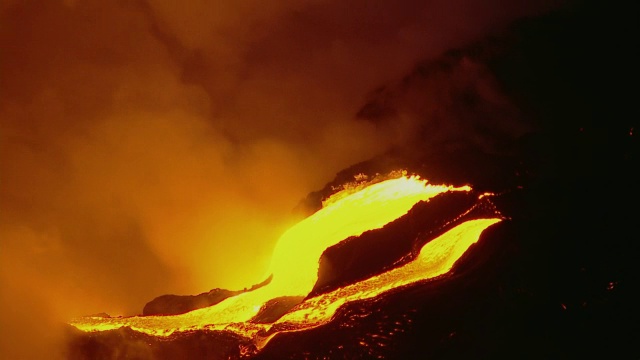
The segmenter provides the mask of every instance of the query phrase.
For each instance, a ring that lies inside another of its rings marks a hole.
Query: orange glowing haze
[[[498,218],[470,220],[459,225],[426,244],[416,259],[402,266],[373,277],[303,301],[274,323],[266,324],[248,323],[263,307],[268,300],[283,296],[307,296],[317,280],[319,259],[324,250],[352,236],[357,236],[368,230],[377,229],[404,215],[418,202],[427,201],[437,195],[450,191],[470,191],[469,186],[458,188],[442,185],[432,185],[416,176],[409,177],[404,176],[365,186],[358,190],[345,189],[328,200],[323,208],[289,229],[280,237],[273,255],[269,273],[273,277],[270,283],[258,289],[229,298],[218,304],[184,314],[171,316],[103,317],[85,317],[74,319],[71,324],[81,330],[90,332],[110,330],[125,327],[147,334],[159,336],[168,336],[174,333],[199,329],[231,331],[254,340],[259,350],[271,337],[278,333],[277,325],[287,324],[287,331],[297,331],[318,326],[330,321],[339,307],[346,303],[377,296],[389,290],[447,273],[467,249],[478,240],[480,233],[489,226],[498,222]]]
[[[465,61],[459,69],[428,80],[425,95],[413,94],[409,110],[386,124],[375,124],[355,116],[376,89],[400,81],[419,64],[499,31],[519,17],[535,15],[557,6],[556,0],[486,0],[408,1],[229,0],[174,2],[158,0],[122,1],[86,0],[0,0],[0,308],[14,310],[0,313],[0,358],[51,358],[63,351],[64,335],[59,324],[72,317],[104,311],[114,315],[135,315],[141,304],[159,294],[197,294],[217,287],[235,290],[264,280],[278,236],[303,216],[291,211],[309,192],[322,187],[341,170],[405,144],[417,136],[416,127],[427,120],[433,141],[447,144],[450,138],[479,141],[476,126],[457,123],[451,93],[476,91],[494,105],[505,103],[483,65]],[[501,108],[497,113],[505,117],[511,130],[514,116]]]

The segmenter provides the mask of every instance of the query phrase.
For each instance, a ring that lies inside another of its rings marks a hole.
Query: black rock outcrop
[[[208,292],[197,295],[174,295],[172,294],[159,296],[146,304],[143,309],[143,316],[158,315],[173,315],[182,314],[194,310],[214,305],[230,297],[238,295],[245,292],[254,290],[269,283],[271,279],[269,278],[263,282],[246,289],[234,291],[223,289],[213,289]]]

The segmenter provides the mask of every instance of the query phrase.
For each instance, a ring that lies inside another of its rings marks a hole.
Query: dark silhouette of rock
[[[279,318],[296,305],[302,302],[306,298],[303,296],[286,296],[269,300],[263,307],[259,313],[250,321],[256,323],[272,323],[279,319]]]
[[[250,288],[236,291],[232,291],[223,289],[214,289],[208,292],[197,295],[163,295],[156,298],[145,305],[143,309],[143,316],[158,315],[175,315],[185,313],[194,310],[214,305],[222,301],[227,298],[238,295],[245,292],[254,290],[269,283],[272,278],[268,278],[267,280]]]

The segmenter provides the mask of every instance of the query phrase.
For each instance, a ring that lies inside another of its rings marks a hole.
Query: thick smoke
[[[264,280],[270,253],[278,236],[297,217],[291,210],[308,192],[319,188],[342,168],[382,152],[405,138],[403,134],[390,135],[369,122],[359,121],[354,116],[371,90],[410,71],[416,63],[495,31],[517,17],[544,11],[550,4],[525,5],[527,1],[322,1],[194,1],[189,3],[160,1],[28,0],[2,2],[0,20],[0,157],[0,305],[2,309],[0,340],[2,358],[55,358],[59,352],[53,352],[61,337],[52,325],[78,315],[102,312],[127,315],[139,313],[145,302],[162,293],[196,294],[217,287],[240,289]]]

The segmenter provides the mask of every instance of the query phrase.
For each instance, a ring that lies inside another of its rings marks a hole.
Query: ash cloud
[[[3,357],[51,358],[61,354],[51,349],[62,339],[54,325],[71,317],[104,311],[114,315],[138,314],[145,302],[163,293],[194,294],[216,287],[239,289],[263,281],[270,253],[279,234],[297,218],[291,211],[308,192],[319,188],[342,168],[381,153],[407,138],[403,132],[391,135],[374,123],[359,121],[354,115],[372,89],[409,72],[416,63],[495,31],[520,16],[537,14],[554,6],[553,2],[544,3],[461,0],[436,2],[330,1],[228,1],[180,3],[79,0],[57,1],[5,1],[1,2],[0,117],[0,303],[3,309],[0,337]]]
[[[506,40],[501,40],[499,45],[493,45],[489,42],[480,43],[463,50],[451,51],[434,61],[430,60],[421,63],[400,81],[382,86],[369,94],[369,99],[356,115],[359,119],[372,123],[403,140],[401,146],[405,152],[418,148],[430,153],[454,151],[463,148],[472,149],[485,153],[505,153],[513,140],[534,131],[536,127],[534,123],[526,120],[519,107],[512,102],[487,64],[506,51]]]

